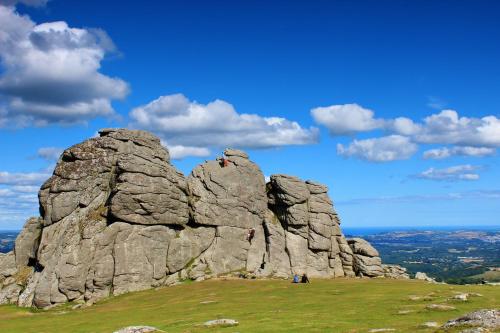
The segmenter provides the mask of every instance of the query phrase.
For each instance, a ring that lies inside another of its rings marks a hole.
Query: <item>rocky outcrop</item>
[[[410,279],[410,277],[408,273],[407,274],[407,269],[398,265],[390,265],[382,264],[382,268],[384,273],[384,277],[388,278],[397,279]]]
[[[459,327],[479,327],[485,329],[490,329],[495,330],[500,329],[500,310],[496,309],[484,309],[476,311],[464,315],[458,318],[449,321],[444,324],[443,328],[447,329]],[[487,330],[483,331],[486,332]]]
[[[433,278],[429,277],[426,273],[422,272],[417,272],[414,278],[417,280],[421,280],[433,283],[436,283],[436,280]]]
[[[354,259],[353,264],[354,270],[358,276],[378,277],[384,275],[384,271],[380,257],[378,251],[374,248],[366,241],[360,238],[351,238],[353,239],[348,239],[348,243],[352,250]]]
[[[353,276],[352,263],[352,253],[346,243],[345,239],[340,230],[338,217],[328,196],[326,186],[310,181],[305,182],[295,177],[284,175],[272,175],[268,184],[268,195],[271,219],[275,219],[274,224],[279,226],[275,235],[282,234],[284,239],[277,237],[269,239],[269,247],[273,248],[274,243],[284,244],[284,248],[280,246],[280,257],[289,258],[290,271],[297,274],[306,273],[310,276],[330,277]],[[266,224],[268,229],[273,230],[272,221]],[[276,270],[273,266],[271,262],[271,270]]]
[[[378,254],[368,243],[360,239],[347,240],[341,232],[339,219],[324,185],[284,175],[273,175],[267,185],[259,167],[251,161],[246,153],[235,149],[227,149],[222,157],[196,167],[187,178],[171,166],[168,152],[156,137],[147,132],[121,129],[106,129],[99,132],[99,136],[69,148],[63,152],[51,177],[42,186],[39,193],[40,217],[29,219],[16,241],[14,253],[0,255],[0,303],[16,303],[22,306],[48,307],[70,301],[84,301],[90,303],[108,296],[172,284],[184,279],[200,280],[230,273],[245,272],[255,276],[288,278],[293,273],[307,273],[310,277],[379,276],[384,274]]]

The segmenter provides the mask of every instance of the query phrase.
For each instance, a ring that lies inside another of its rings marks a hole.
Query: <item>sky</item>
[[[27,217],[38,214],[37,189],[50,175],[62,150],[93,136],[103,127],[123,127],[153,131],[171,151],[172,163],[186,175],[204,160],[216,158],[225,147],[244,148],[267,176],[282,173],[326,183],[344,227],[500,226],[500,19],[500,2],[487,0],[271,1],[154,1],[0,0],[0,229],[20,229]]]

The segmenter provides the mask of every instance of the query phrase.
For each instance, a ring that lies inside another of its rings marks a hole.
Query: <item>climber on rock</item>
[[[229,161],[224,153],[224,151],[221,158],[220,157],[221,167],[226,167],[228,166],[230,161]]]
[[[250,244],[255,235],[255,230],[256,232],[255,228],[252,228],[248,230],[247,239],[250,242]]]

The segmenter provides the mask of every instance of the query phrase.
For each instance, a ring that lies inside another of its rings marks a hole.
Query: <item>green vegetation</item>
[[[332,280],[314,280],[308,285],[295,285],[288,281],[272,280],[213,280],[133,293],[107,299],[88,308],[72,310],[71,304],[46,311],[17,308],[13,306],[0,306],[0,332],[16,333],[43,332],[112,332],[121,327],[133,325],[150,325],[169,332],[345,332],[351,333],[364,332],[374,328],[394,328],[398,332],[434,332],[435,329],[418,328],[421,323],[435,321],[441,324],[450,319],[471,311],[483,308],[498,308],[500,304],[500,286],[476,285],[468,286],[432,284],[411,280],[365,279],[337,279]],[[230,318],[240,321],[239,327],[207,329],[200,325],[206,321],[220,318]],[[464,302],[448,300],[454,295],[467,292],[483,294]],[[456,310],[448,311],[426,310],[428,304],[446,304],[454,306]]]
[[[459,282],[470,283],[481,283],[481,281],[496,282],[500,282],[500,271],[487,271],[481,274],[475,275],[465,278],[464,278]]]
[[[470,277],[479,275],[500,266],[499,248],[500,240],[500,231],[456,231],[400,231],[388,232],[364,236],[379,252],[384,263],[398,264],[408,269],[409,273],[414,274],[419,271],[425,273],[439,281],[456,284],[481,283],[481,277],[475,279]],[[485,280],[489,282],[495,282],[491,273]]]

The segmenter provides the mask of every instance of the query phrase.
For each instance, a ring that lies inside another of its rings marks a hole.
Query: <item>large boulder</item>
[[[192,220],[195,225],[211,226],[216,228],[215,237],[211,245],[199,259],[206,271],[216,275],[233,271],[245,270],[254,271],[261,266],[265,250],[264,232],[263,225],[266,216],[267,206],[266,190],[264,177],[259,167],[251,161],[245,152],[233,149],[225,149],[223,158],[212,161],[208,161],[195,168],[187,179]],[[253,238],[249,239],[249,230],[253,230]],[[197,263],[198,270],[201,265]]]
[[[188,223],[189,215],[186,178],[170,164],[168,151],[162,147],[159,139],[147,132],[121,129],[106,129],[99,132],[100,136],[76,145],[64,151],[59,160],[52,177],[42,187],[39,193],[42,221],[34,219],[28,222],[16,242],[16,261],[20,266],[29,264],[35,267],[34,277],[28,280],[29,294],[25,298],[39,308],[74,300],[84,300],[92,302],[103,297],[154,287],[162,284],[168,274],[167,255],[170,241],[178,236],[176,228],[181,228]]]
[[[104,129],[95,137],[66,149],[59,159],[53,174],[42,186],[39,192],[40,216],[28,220],[16,241],[14,253],[0,254],[0,304],[7,303],[44,308],[70,301],[91,303],[108,296],[173,284],[185,279],[199,280],[227,274],[239,274],[248,276],[288,278],[295,273],[307,273],[310,277],[377,276],[384,273],[376,250],[361,239],[347,240],[341,231],[339,220],[325,185],[285,175],[272,175],[267,185],[260,169],[244,151],[226,148],[223,157],[202,164],[194,169],[187,179],[170,164],[169,154],[156,136],[143,131],[120,129]]]
[[[15,254],[16,266],[19,267],[27,266],[30,262],[36,260],[36,255],[38,248],[41,234],[42,226],[42,219],[38,217],[33,217],[28,219],[20,233],[16,239],[15,244]]]
[[[339,227],[340,223],[332,202],[328,195],[328,187],[313,181],[303,181],[296,177],[285,175],[272,175],[267,186],[269,205],[284,231],[285,237],[285,250],[289,257],[291,272],[300,274],[305,273],[314,277],[330,277],[350,275],[350,270],[352,266],[352,261],[344,266],[342,257],[352,256],[350,248],[340,244],[344,239]]]
[[[382,264],[382,266],[384,273],[384,277],[388,278],[397,279],[410,279],[410,277],[407,271],[407,269],[399,265],[396,265]]]
[[[347,240],[348,243],[351,248],[353,255],[353,267],[355,272],[357,276],[378,277],[384,275],[384,269],[382,266],[382,262],[376,249],[372,247],[370,243],[363,239],[359,238],[352,238]]]
[[[206,162],[196,167],[188,178],[188,186],[190,197],[190,205],[192,218],[196,224],[215,226],[229,226],[239,228],[253,228],[263,223],[267,206],[266,191],[264,177],[259,167],[248,159],[247,153],[229,148],[225,152],[225,158]]]

